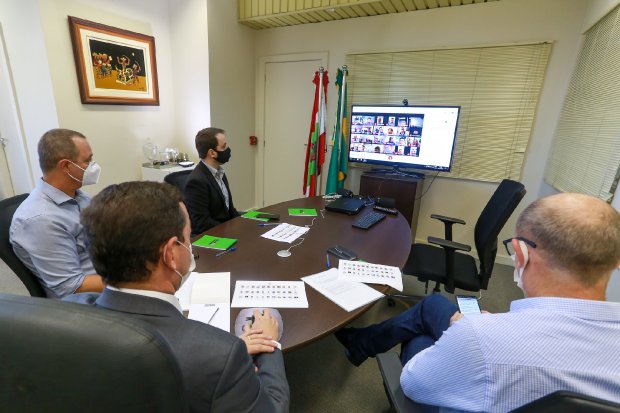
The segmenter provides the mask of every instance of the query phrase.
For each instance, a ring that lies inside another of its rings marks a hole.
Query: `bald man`
[[[558,390],[567,390],[620,403],[620,303],[605,302],[606,288],[612,273],[620,264],[620,215],[606,203],[593,197],[576,194],[560,194],[540,199],[528,206],[519,217],[516,228],[516,236],[503,242],[515,265],[514,280],[524,292],[526,298],[512,302],[509,313],[462,315],[454,304],[439,294],[431,295],[398,316],[378,324],[361,329],[344,329],[335,334],[346,349],[346,355],[353,364],[359,365],[369,357],[387,351],[397,344],[402,344],[401,360],[404,366],[400,382],[407,397],[419,402],[464,411],[508,411]]]

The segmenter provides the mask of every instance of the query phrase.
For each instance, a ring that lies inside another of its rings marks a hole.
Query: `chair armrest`
[[[452,241],[442,239],[437,237],[429,236],[428,241],[429,243],[439,245],[439,246],[453,250],[459,250],[468,252],[471,251],[471,246],[464,244]]]
[[[415,402],[405,396],[400,384],[400,376],[402,371],[402,367],[400,359],[396,353],[392,352],[378,354],[376,358],[383,380],[385,390],[392,406],[396,413],[432,413],[440,411],[436,406],[423,405]]]
[[[441,221],[445,223],[450,223],[465,224],[467,223],[463,220],[459,219],[436,214],[431,214],[431,218],[440,220]]]

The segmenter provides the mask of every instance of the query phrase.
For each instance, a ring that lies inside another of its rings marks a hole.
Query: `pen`
[[[331,268],[329,256],[329,254],[326,254],[326,264],[328,269]]]
[[[218,257],[229,252],[237,250],[235,249],[237,248],[233,247],[231,248],[230,248],[221,252],[216,254],[215,256]]]
[[[260,223],[262,224],[258,224],[258,226],[262,227],[266,226],[281,225],[278,223]]]
[[[208,324],[210,324],[213,319],[217,313],[219,309],[219,306],[218,308],[217,306],[215,311],[210,318],[207,323]]]
[[[216,242],[220,239],[216,238],[214,239],[210,242],[209,243],[208,245],[212,245],[216,243],[218,243]]]

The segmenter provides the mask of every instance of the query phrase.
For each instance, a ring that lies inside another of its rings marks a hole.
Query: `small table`
[[[411,232],[406,220],[401,214],[394,216],[390,215],[366,231],[350,226],[355,219],[370,212],[373,208],[367,207],[355,217],[325,210],[323,219],[320,210],[324,209],[325,202],[320,196],[289,201],[260,209],[260,211],[280,214],[280,221],[299,226],[310,225],[314,219],[310,217],[293,217],[288,215],[288,208],[315,208],[318,214],[301,245],[292,248],[290,258],[278,257],[277,252],[298,243],[300,238],[291,244],[270,240],[260,236],[274,226],[259,227],[259,221],[239,217],[219,225],[207,231],[208,235],[238,239],[235,251],[216,257],[218,251],[195,247],[199,254],[196,272],[231,272],[231,298],[237,280],[287,281],[299,281],[301,277],[318,273],[326,270],[326,251],[329,246],[341,245],[356,252],[363,261],[401,267],[406,263],[411,247]],[[283,319],[284,333],[281,342],[284,351],[292,351],[317,340],[339,329],[361,315],[370,308],[370,304],[348,313],[306,284],[309,308],[279,309]],[[234,323],[240,308],[231,308],[231,331],[234,331]],[[331,267],[338,267],[338,258],[330,255]],[[380,285],[371,285],[385,294],[389,287]]]

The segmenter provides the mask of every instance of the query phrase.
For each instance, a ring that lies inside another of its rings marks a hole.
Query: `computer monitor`
[[[349,161],[389,166],[395,169],[405,168],[445,172],[451,171],[453,154],[460,111],[460,106],[400,106],[378,105],[352,105],[349,141]]]

